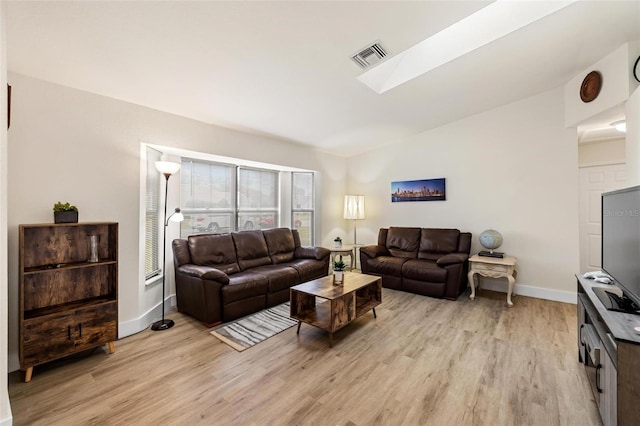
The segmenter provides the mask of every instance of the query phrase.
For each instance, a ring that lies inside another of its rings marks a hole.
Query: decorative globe
[[[495,250],[501,246],[503,242],[503,238],[501,234],[497,231],[492,229],[488,229],[481,233],[479,237],[479,241],[482,246],[491,251]]]

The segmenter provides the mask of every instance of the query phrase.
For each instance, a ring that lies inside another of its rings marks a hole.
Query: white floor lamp
[[[165,302],[165,295],[166,259],[166,240],[167,228],[169,221],[174,222],[181,222],[184,218],[179,208],[176,208],[174,212],[167,218],[167,205],[168,183],[170,176],[176,173],[180,168],[180,164],[166,161],[157,161],[155,163],[156,169],[164,175],[166,179],[165,185],[164,214],[163,219],[164,223],[163,232],[163,243],[162,248],[163,252],[162,275],[163,273],[162,284],[162,319],[152,324],[151,329],[155,331],[165,330],[174,326],[174,321],[170,319],[165,319],[165,310],[164,306]]]
[[[354,246],[358,247],[357,246],[357,230],[356,221],[361,220],[365,218],[364,205],[364,195],[345,195],[344,204],[344,213],[343,215],[344,219],[350,219],[354,220]]]

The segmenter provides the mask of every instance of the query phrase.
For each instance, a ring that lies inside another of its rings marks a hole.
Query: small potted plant
[[[342,246],[342,239],[339,237],[334,238],[335,248],[341,248]]]
[[[346,267],[346,266],[342,259],[341,258],[338,260],[334,261],[333,268],[333,280],[335,285],[340,285],[343,283],[344,279],[344,271]]]
[[[78,223],[78,210],[76,206],[72,205],[71,206],[68,202],[64,203],[58,202],[53,205],[54,219],[54,223]]]

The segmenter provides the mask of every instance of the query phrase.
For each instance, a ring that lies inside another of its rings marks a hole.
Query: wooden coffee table
[[[333,284],[333,279],[332,275],[291,287],[291,293],[290,316],[298,321],[298,335],[302,321],[318,328],[328,331],[330,348],[332,345],[333,333],[364,314],[371,310],[376,319],[375,307],[381,303],[382,295],[382,282],[381,277],[356,273],[345,272],[343,284],[339,286]],[[319,303],[322,299],[327,300],[323,303]]]

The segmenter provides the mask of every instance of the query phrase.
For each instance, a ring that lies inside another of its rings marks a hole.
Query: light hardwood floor
[[[19,372],[9,374],[9,391],[15,425],[71,425],[94,424],[123,425],[465,425],[601,425],[585,374],[577,360],[576,335],[576,306],[519,296],[514,297],[514,308],[507,309],[504,294],[481,290],[474,301],[469,301],[467,292],[454,302],[384,289],[382,304],[376,308],[378,319],[369,313],[334,334],[334,348],[329,348],[326,332],[304,324],[298,337],[295,326],[240,354],[211,335],[205,327],[189,317],[173,312],[176,327],[162,332],[145,331],[118,341],[114,355],[108,355],[106,346],[87,357],[35,367],[32,383],[23,383]]]

